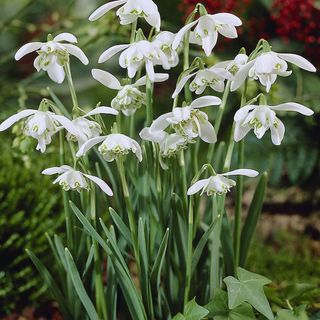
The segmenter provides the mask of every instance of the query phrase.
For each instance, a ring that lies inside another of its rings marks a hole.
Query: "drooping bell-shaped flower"
[[[177,97],[186,84],[190,79],[194,77],[189,86],[189,89],[199,95],[203,93],[206,88],[209,87],[218,92],[223,92],[225,87],[225,80],[227,79],[229,80],[233,78],[232,74],[224,68],[214,66],[209,68],[201,69],[182,78],[177,85],[172,97],[173,98]]]
[[[94,146],[100,143],[103,143],[99,146],[98,150],[106,161],[111,162],[121,156],[125,156],[131,152],[136,155],[136,156],[141,163],[142,159],[142,151],[140,145],[136,141],[131,138],[127,136],[122,134],[114,133],[115,134],[110,134],[106,136],[102,136],[93,138],[84,143],[75,156],[79,157],[83,156],[89,150]]]
[[[174,40],[175,36],[175,34],[171,32],[165,31],[163,31],[156,35],[156,36],[153,41],[153,44],[159,49],[161,54],[162,54],[162,67],[166,70],[168,70],[172,68],[177,66],[179,62],[179,56],[177,50],[172,48],[172,44]]]
[[[172,46],[176,50],[185,35],[188,32],[194,27],[194,31],[190,32],[190,42],[196,44],[201,45],[206,55],[210,56],[211,53],[217,42],[218,36],[219,33],[224,36],[228,38],[237,38],[237,32],[236,27],[241,26],[242,24],[241,20],[233,14],[227,13],[220,13],[216,14],[207,14],[200,16],[200,18],[190,23],[185,26],[178,32]]]
[[[288,102],[290,103],[285,103],[274,106],[262,105],[249,105],[245,106],[237,111],[234,118],[235,124],[234,140],[237,142],[241,140],[246,136],[249,131],[253,129],[255,134],[258,139],[262,138],[267,130],[271,129],[271,137],[273,144],[280,145],[284,137],[285,129],[283,122],[277,117],[276,112],[279,111],[294,111],[300,113],[304,115],[309,116],[313,114],[312,110],[300,104],[292,102]]]
[[[48,168],[41,172],[45,175],[50,175],[59,174],[58,179],[54,180],[53,184],[59,183],[60,186],[66,191],[72,190],[73,191],[75,190],[79,192],[84,189],[85,190],[89,190],[89,185],[87,179],[91,180],[93,182],[98,185],[101,190],[108,195],[112,197],[113,193],[111,189],[106,182],[99,178],[91,175],[86,174],[76,170],[69,166],[63,165],[64,166]]]
[[[138,70],[145,66],[146,72],[150,80],[154,82],[155,78],[154,65],[161,65],[164,58],[161,52],[152,42],[145,40],[140,41],[130,44],[113,46],[102,53],[99,59],[99,63],[103,63],[111,58],[116,54],[123,51],[119,58],[119,63],[121,67],[127,69],[129,78],[134,78]]]
[[[88,59],[81,49],[74,45],[74,43],[77,43],[77,38],[73,35],[69,33],[61,33],[52,39],[45,42],[34,42],[28,43],[23,46],[19,49],[15,55],[15,60],[20,60],[24,56],[32,52],[37,51],[38,55],[34,62],[34,66],[38,71],[43,70],[47,72],[49,77],[55,82],[59,84],[63,82],[65,78],[65,74],[64,67],[69,60],[69,55],[72,55],[78,58],[82,63],[86,65],[89,63]]]
[[[249,169],[240,169],[232,171],[221,174],[217,174],[210,177],[206,179],[199,180],[190,187],[187,192],[189,196],[197,193],[201,191],[200,195],[207,194],[207,196],[216,195],[221,195],[230,192],[231,188],[237,184],[234,180],[227,178],[227,176],[240,175],[251,177],[255,177],[259,174],[257,171]]]
[[[54,114],[54,113],[47,111],[43,111],[28,109],[26,109],[10,117],[6,120],[0,125],[0,131],[3,131],[7,129],[17,122],[25,118],[27,118],[25,122],[24,130],[24,134],[32,137],[38,141],[36,149],[44,153],[46,149],[46,145],[50,144],[52,136],[64,127],[71,135],[79,135],[78,129],[74,125],[69,119],[63,116]]]
[[[95,137],[99,137],[102,132],[101,126],[95,121],[87,119],[89,117],[100,114],[104,114],[117,115],[118,111],[112,108],[108,107],[98,107],[83,116],[77,118],[72,121],[73,125],[78,129],[78,135],[76,136],[70,133],[67,134],[67,139],[71,141],[78,142],[79,148],[87,141]]]
[[[262,52],[259,56],[252,60],[246,63],[236,75],[234,81],[231,86],[231,91],[237,90],[245,81],[249,77],[259,81],[262,85],[266,87],[266,91],[269,92],[272,86],[275,82],[278,76],[282,76],[285,77],[291,75],[292,71],[288,70],[288,66],[287,62],[297,65],[300,68],[312,72],[316,72],[316,68],[307,60],[300,55],[284,53],[278,53],[271,51],[266,52]]]
[[[126,116],[130,116],[136,112],[140,108],[145,104],[146,99],[145,94],[139,90],[139,87],[146,85],[146,78],[145,76],[141,78],[133,84],[121,85],[117,78],[110,73],[99,69],[92,69],[92,77],[105,86],[111,89],[118,90],[117,96],[112,100],[111,104],[112,108],[122,112]],[[169,78],[168,74],[160,73],[156,73],[154,78],[154,82],[161,82],[165,81]]]
[[[199,110],[200,107],[221,105],[221,99],[213,96],[204,96],[195,100],[188,106],[180,108],[175,108],[170,112],[162,115],[153,122],[150,128],[151,132],[163,131],[167,128],[170,127],[179,135],[185,138],[187,141],[192,142],[195,138],[200,137],[204,141],[208,143],[215,143],[217,138],[214,128],[210,122],[209,122],[207,114]]]
[[[143,18],[153,27],[158,31],[160,30],[161,20],[157,5],[151,0],[118,0],[109,2],[103,5],[97,9],[90,15],[89,20],[94,21],[98,19],[111,10],[117,7],[121,6],[116,13],[119,17],[121,25],[126,25],[130,24],[134,22],[139,18]]]

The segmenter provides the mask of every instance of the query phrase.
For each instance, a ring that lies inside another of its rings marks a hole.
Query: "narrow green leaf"
[[[267,173],[264,173],[261,177],[257,187],[250,206],[249,208],[247,217],[241,233],[240,252],[240,267],[245,265],[248,252],[259,218],[261,214],[267,182]]]
[[[73,258],[70,252],[66,247],[65,249],[65,253],[68,270],[68,274],[69,274],[72,280],[75,289],[79,297],[91,320],[99,320],[99,318],[94,306],[87,293],[85,289],[78,271],[73,259]]]
[[[86,262],[84,270],[82,274],[82,275],[83,280],[86,276],[87,272],[88,272],[93,260],[94,256],[94,244],[92,244],[90,248],[89,254],[87,259]]]
[[[43,279],[48,288],[48,289],[52,296],[57,302],[61,311],[66,319],[72,319],[73,317],[70,312],[68,307],[66,304],[66,300],[64,296],[57,285],[54,279],[48,270],[42,263],[32,252],[27,249],[25,250]]]
[[[127,241],[132,248],[132,239],[130,231],[121,218],[118,214],[114,209],[110,207],[109,210],[111,216],[114,222],[121,234]]]
[[[221,243],[222,251],[224,260],[225,270],[226,275],[234,275],[235,270],[234,253],[234,248],[233,244],[231,227],[226,214],[224,214],[222,221]]]
[[[191,275],[193,274],[199,261],[204,248],[208,241],[210,237],[210,235],[214,228],[217,222],[220,217],[220,215],[218,215],[216,219],[213,221],[212,222],[209,227],[204,233],[201,238],[197,246],[194,251],[192,258],[192,262]]]

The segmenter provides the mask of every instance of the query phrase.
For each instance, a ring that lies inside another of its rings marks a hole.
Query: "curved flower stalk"
[[[197,109],[204,107],[216,105],[214,106],[221,105],[221,99],[213,96],[204,96],[195,100],[188,106],[180,108],[175,108],[170,112],[162,115],[151,124],[150,131],[151,133],[155,133],[163,131],[170,127],[179,135],[185,138],[189,142],[193,142],[194,138],[200,137],[204,141],[208,143],[215,143],[217,139],[214,128],[210,122],[209,122],[207,114]]]
[[[165,61],[163,54],[152,42],[146,40],[142,40],[131,44],[120,45],[116,45],[110,48],[103,52],[99,58],[99,63],[105,62],[111,58],[116,54],[123,51],[119,58],[119,63],[121,67],[127,69],[129,78],[133,79],[138,70],[144,66],[145,66],[147,75],[153,83],[155,79],[154,65],[162,65]]]
[[[146,97],[145,93],[141,92],[138,88],[141,86],[145,86],[147,81],[146,76],[141,78],[133,84],[130,84],[122,86],[118,79],[108,72],[98,69],[93,69],[92,74],[93,78],[98,81],[105,86],[111,89],[119,90],[116,97],[112,100],[111,104],[112,108],[122,112],[126,116],[130,116],[136,112],[140,108],[145,105]],[[156,73],[154,77],[154,82],[162,82],[166,81],[169,77],[169,75],[164,73]]]
[[[80,192],[82,189],[89,190],[89,185],[87,179],[91,180],[93,182],[98,185],[101,190],[109,196],[113,196],[113,193],[110,187],[101,179],[97,177],[80,172],[67,165],[62,165],[64,166],[48,168],[41,172],[45,175],[50,175],[59,174],[58,179],[54,180],[53,184],[59,183],[60,186],[66,191],[73,190]]]
[[[201,69],[182,78],[179,82],[171,98],[176,98],[181,91],[189,80],[194,77],[193,81],[190,83],[189,87],[190,91],[194,92],[198,95],[202,94],[207,87],[209,87],[214,90],[218,92],[223,92],[225,88],[225,79],[230,80],[234,77],[229,71],[224,68],[215,65],[209,68]]]
[[[78,142],[79,148],[87,141],[95,137],[99,137],[102,132],[101,126],[95,121],[87,119],[89,117],[100,114],[118,115],[118,111],[112,108],[108,107],[98,107],[83,116],[77,118],[71,121],[78,131],[78,135],[73,135],[70,131],[67,135],[67,139],[71,141]]]
[[[136,156],[141,163],[142,159],[142,151],[140,146],[135,140],[125,135],[116,133],[105,136],[102,136],[93,138],[84,143],[75,156],[79,157],[83,156],[89,150],[94,146],[102,142],[98,149],[98,150],[107,162],[111,162],[121,156],[125,156],[131,152],[136,155]]]
[[[69,33],[61,33],[52,39],[51,35],[48,36],[48,42],[34,42],[28,43],[23,46],[19,49],[15,55],[15,60],[20,60],[24,56],[32,52],[37,51],[38,55],[34,62],[34,66],[38,71],[43,70],[47,72],[49,77],[56,83],[60,84],[65,80],[65,75],[64,66],[68,63],[70,54],[76,57],[85,65],[89,63],[88,59],[81,49],[74,45],[74,43],[77,43],[77,38],[73,35]]]
[[[32,137],[38,141],[38,144],[35,150],[40,150],[43,154],[46,150],[46,145],[50,144],[52,139],[51,139],[53,135],[63,128],[64,128],[71,134],[77,136],[79,135],[79,131],[69,119],[63,116],[54,114],[54,113],[47,111],[43,111],[28,109],[26,109],[10,117],[6,120],[0,125],[0,131],[3,131],[7,129],[17,122],[27,117],[25,124],[24,130],[24,134]]]
[[[144,19],[153,27],[158,31],[160,30],[161,20],[157,5],[151,0],[118,0],[109,2],[103,5],[97,9],[90,15],[89,20],[94,21],[98,19],[104,15],[111,10],[117,7],[122,6],[122,7],[118,9],[116,13],[119,16],[121,25],[127,25],[135,22],[139,17]]]
[[[177,50],[172,48],[172,44],[174,40],[175,36],[175,34],[171,32],[165,31],[163,31],[156,35],[152,42],[159,49],[163,56],[162,61],[162,65],[165,70],[168,70],[172,68],[177,66],[179,62],[179,56]]]
[[[307,116],[311,116],[314,112],[310,109],[300,104],[292,102],[288,102],[274,106],[262,105],[248,105],[242,108],[237,111],[234,117],[235,125],[234,140],[237,142],[243,139],[252,128],[255,134],[258,139],[260,139],[264,136],[265,132],[269,129],[271,130],[271,137],[273,144],[280,145],[283,139],[285,131],[284,125],[280,119],[276,116],[276,111],[294,111]]]
[[[177,34],[174,40],[172,45],[173,49],[177,49],[182,40],[186,33],[194,27],[194,31],[190,32],[190,42],[196,44],[201,45],[206,55],[210,56],[211,53],[217,42],[218,36],[219,33],[224,36],[228,38],[237,38],[237,32],[236,27],[243,25],[241,21],[237,16],[227,13],[219,13],[217,14],[207,14],[203,15],[198,19],[188,24],[181,29]]]
[[[227,176],[240,175],[250,177],[255,177],[259,174],[257,171],[249,169],[240,169],[232,171],[221,174],[217,174],[210,177],[206,179],[199,180],[191,186],[188,190],[188,195],[192,195],[201,191],[200,195],[207,194],[207,196],[211,196],[216,194],[221,195],[230,192],[231,188],[235,186],[236,182],[232,179],[226,178]]]
[[[237,90],[245,81],[248,76],[253,79],[258,80],[262,85],[266,87],[266,91],[269,92],[273,83],[275,83],[277,76],[281,76],[285,77],[291,75],[292,71],[290,69],[288,72],[288,66],[287,62],[297,65],[300,68],[312,72],[316,72],[316,68],[306,59],[301,56],[296,54],[280,53],[270,51],[268,52],[263,52],[256,58],[250,61],[244,66],[241,69],[235,76],[234,81],[231,86],[231,91]]]

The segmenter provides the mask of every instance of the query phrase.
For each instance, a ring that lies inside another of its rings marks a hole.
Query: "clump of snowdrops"
[[[312,110],[296,102],[284,102],[276,106],[268,104],[268,92],[277,78],[290,76],[289,63],[311,72],[316,72],[314,66],[300,55],[274,52],[266,40],[260,40],[254,51],[249,54],[243,48],[234,59],[207,66],[201,56],[190,62],[190,46],[200,46],[207,57],[211,56],[220,37],[237,38],[237,28],[243,23],[235,15],[227,13],[209,14],[203,5],[198,4],[178,34],[161,30],[161,18],[156,4],[150,0],[121,0],[108,2],[92,13],[88,20],[95,21],[114,8],[121,24],[132,26],[131,38],[124,44],[119,44],[107,49],[100,55],[99,64],[116,58],[124,72],[123,79],[118,79],[106,70],[92,69],[92,76],[102,85],[114,90],[114,97],[107,107],[98,103],[90,110],[83,111],[73,83],[70,65],[74,56],[86,65],[90,61],[77,45],[77,38],[68,32],[48,37],[47,42],[33,42],[25,45],[15,54],[16,61],[35,50],[39,54],[33,63],[38,72],[42,70],[55,82],[61,84],[66,79],[72,99],[72,108],[63,105],[54,94],[53,100],[42,99],[38,109],[24,109],[0,124],[0,132],[21,121],[24,134],[37,140],[37,149],[44,154],[52,139],[59,139],[61,162],[43,170],[42,174],[55,176],[53,183],[59,184],[63,191],[66,236],[48,237],[56,262],[55,271],[47,269],[30,250],[28,254],[43,277],[53,298],[57,301],[65,319],[117,319],[121,315],[126,319],[234,319],[275,318],[264,292],[264,286],[272,282],[266,278],[245,270],[247,254],[262,206],[267,177],[265,173],[260,174],[252,168],[247,168],[244,156],[245,136],[252,131],[259,140],[270,130],[273,145],[280,145],[285,133],[285,126],[277,114],[283,112],[296,112],[306,116],[313,115]],[[172,89],[172,111],[153,119],[154,88],[169,79],[169,69],[183,65],[176,87]],[[219,141],[221,125],[229,94],[241,89],[241,101],[234,111],[234,122],[228,141]],[[244,177],[255,179],[256,189],[246,217],[243,212]],[[246,93],[248,81],[259,81],[264,91],[253,98]],[[225,201],[228,193],[235,188],[235,209],[226,208]],[[144,128],[137,133],[136,112],[144,113]],[[150,33],[145,35],[138,25],[145,22],[150,25]],[[105,118],[113,119],[113,126],[107,127]],[[288,300],[288,313],[295,313]],[[226,211],[233,211],[232,219]],[[222,100],[215,95],[222,93]]]

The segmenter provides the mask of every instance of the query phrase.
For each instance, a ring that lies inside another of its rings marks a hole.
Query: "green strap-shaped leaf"
[[[270,320],[273,320],[274,318],[270,305],[265,295],[263,288],[264,285],[271,283],[270,280],[260,275],[250,272],[238,267],[237,270],[237,275],[238,279],[231,276],[225,278],[224,281],[226,283],[228,292],[228,305],[230,309],[233,309],[245,302],[247,302],[252,305],[255,309]]]
[[[127,241],[132,248],[132,239],[130,231],[121,218],[118,214],[114,209],[110,207],[109,210],[111,216],[114,222],[121,234]]]
[[[267,173],[264,173],[261,177],[257,187],[250,206],[246,220],[241,233],[240,252],[240,266],[244,266],[245,264],[249,248],[262,210],[264,198],[267,182]]]
[[[191,275],[193,274],[199,261],[204,248],[207,243],[211,233],[213,230],[220,216],[218,214],[218,217],[213,221],[212,222],[209,227],[204,233],[201,238],[197,246],[194,251],[192,258],[192,262]]]
[[[68,273],[72,280],[72,282],[77,293],[83,305],[86,310],[88,315],[91,320],[99,320],[99,318],[94,306],[87,293],[84,287],[80,276],[71,254],[69,250],[66,247],[65,252],[66,260],[68,271]]]
[[[66,319],[71,319],[73,318],[66,303],[66,300],[64,296],[58,287],[54,279],[51,275],[49,271],[47,269],[42,263],[32,252],[27,249],[25,250],[43,279],[48,288],[48,289],[52,296],[57,302],[61,311]]]

